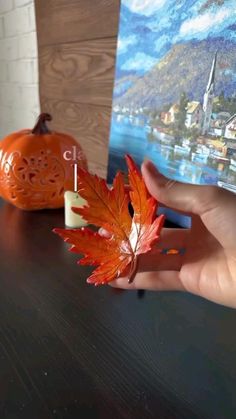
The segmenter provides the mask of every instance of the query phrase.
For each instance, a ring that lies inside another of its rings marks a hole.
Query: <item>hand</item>
[[[236,308],[236,195],[215,186],[202,186],[186,184],[170,180],[161,175],[150,161],[145,161],[142,166],[142,173],[149,192],[157,199],[159,203],[188,215],[192,216],[192,229],[163,229],[161,237],[156,249],[149,253],[140,256],[139,269],[132,284],[128,284],[128,278],[120,277],[109,284],[115,287],[126,289],[171,290],[187,291],[201,296],[217,303]],[[185,255],[164,255],[159,253],[157,248],[186,248]]]

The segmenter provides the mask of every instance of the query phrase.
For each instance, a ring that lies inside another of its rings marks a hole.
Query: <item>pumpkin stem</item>
[[[37,122],[34,127],[32,131],[32,134],[40,134],[38,135],[48,134],[51,132],[48,128],[46,124],[46,121],[50,121],[52,120],[52,116],[48,113],[43,113],[39,115]]]

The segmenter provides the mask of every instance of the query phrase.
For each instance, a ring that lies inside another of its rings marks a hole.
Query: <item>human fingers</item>
[[[202,211],[202,207],[199,202],[199,198],[204,192],[203,188],[209,188],[206,186],[192,185],[179,182],[167,178],[159,172],[151,161],[146,160],[141,167],[143,176],[146,184],[150,193],[159,201],[168,207],[181,211],[185,211],[196,214],[200,215]]]
[[[103,228],[99,228],[98,232],[102,237],[109,238],[111,237],[111,235],[108,231]]]
[[[183,265],[184,255],[182,252],[178,253],[173,253],[169,254],[163,253],[159,248],[153,248],[151,251],[145,254],[140,254],[138,257],[138,263],[137,272],[151,271],[159,271],[166,270],[170,271],[172,270],[179,271]],[[129,271],[129,267],[128,265],[127,270],[125,275],[127,275]]]
[[[118,278],[114,281],[110,282],[109,285],[115,288],[130,290],[141,289],[145,290],[162,291],[183,291],[184,287],[180,280],[179,276],[179,272],[173,271],[162,271],[158,272],[154,271],[150,271],[146,272],[141,272],[136,274],[134,281],[129,285],[127,277],[122,277]]]
[[[156,244],[153,249],[153,252],[156,253],[156,248],[166,250],[168,249],[173,251],[175,250],[177,251],[186,247],[188,241],[190,237],[191,231],[190,229],[167,228],[163,228],[161,232],[161,235],[159,240]],[[102,228],[99,229],[99,234],[104,237],[109,238],[111,237],[110,233],[106,230]]]
[[[186,247],[186,246],[191,234],[191,230],[189,229],[173,228],[163,228],[161,232],[160,238],[155,247],[162,248],[178,249],[182,248]]]
[[[176,229],[176,235],[175,233],[175,229],[164,229],[163,233],[159,242],[154,246],[152,250],[147,253],[141,254],[138,256],[139,260],[139,270],[143,271],[152,269],[153,270],[179,270],[182,265],[183,255],[182,251],[186,245],[189,231],[187,230]],[[99,233],[104,237],[110,238],[110,233],[103,229],[100,229]],[[167,252],[170,251],[170,254]]]
[[[183,210],[200,216],[203,222],[207,228],[225,248],[235,247],[236,226],[234,222],[236,215],[236,195],[220,188],[214,186],[200,185],[192,185],[174,181],[167,178],[158,172],[154,165],[149,161],[145,161],[142,166],[142,173],[146,184],[151,194],[157,199],[169,207],[178,210]]]

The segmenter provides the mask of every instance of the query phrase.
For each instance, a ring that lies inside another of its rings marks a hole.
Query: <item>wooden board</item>
[[[96,172],[99,176],[106,177],[108,157],[108,150],[110,119],[114,79],[115,60],[117,39],[117,26],[119,15],[119,0],[35,0],[39,58],[39,74],[41,110],[52,113],[53,119],[53,129],[68,133],[74,136],[81,144],[89,161],[89,167],[92,172]]]
[[[81,40],[96,39],[106,37],[112,37],[116,36],[118,28],[119,12],[119,0],[35,0],[37,22],[39,31],[38,36],[38,41],[40,46],[44,45],[48,45]]]
[[[53,122],[50,124],[53,130],[61,131],[69,134],[75,137],[81,145],[89,161],[89,168],[92,172],[96,172],[99,176],[106,177],[106,171],[108,155],[108,143],[110,123],[110,108],[106,107],[83,104],[77,104],[70,102],[42,97],[42,112],[49,112],[53,117]]]
[[[76,103],[82,103],[103,105],[111,107],[114,76],[114,69],[116,46],[116,40],[113,38],[81,42],[54,46],[41,47],[40,51],[39,60],[40,88],[41,95],[54,99],[70,101]]]

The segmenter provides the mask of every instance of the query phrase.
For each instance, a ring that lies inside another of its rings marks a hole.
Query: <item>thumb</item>
[[[167,178],[158,171],[152,162],[147,160],[142,165],[142,174],[147,187],[152,196],[153,196],[161,203],[169,207],[177,210],[200,215],[203,211],[202,200],[203,202],[203,194],[207,202],[204,203],[204,209],[208,210],[209,200],[207,198],[209,193],[208,186],[201,186],[182,183]]]
[[[206,185],[195,185],[187,184],[168,179],[160,173],[158,171],[152,162],[146,160],[142,165],[142,172],[144,180],[150,193],[161,203],[171,208],[181,211],[199,215],[207,228],[218,240],[225,247],[235,247],[236,225],[235,227],[236,211],[236,195],[228,191],[216,186]]]

